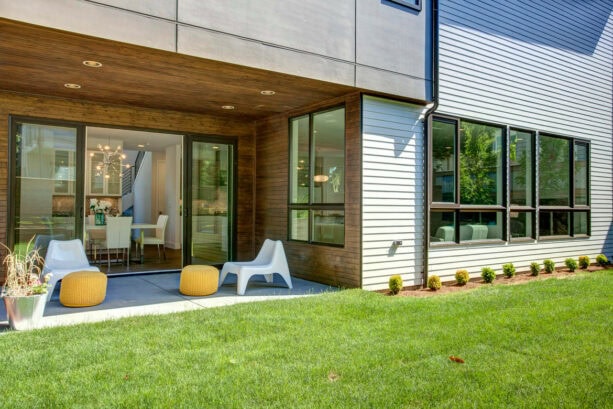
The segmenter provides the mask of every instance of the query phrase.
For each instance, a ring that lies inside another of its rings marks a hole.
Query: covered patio
[[[320,294],[331,291],[338,291],[338,287],[333,287],[292,277],[293,289],[288,289],[282,279],[276,274],[272,284],[266,283],[261,275],[250,279],[245,296],[237,296],[236,291],[236,276],[230,275],[216,293],[210,296],[194,297],[182,295],[179,291],[180,272],[154,273],[117,276],[109,276],[105,300],[102,304],[90,307],[72,308],[61,306],[59,299],[59,285],[55,290],[50,301],[46,305],[44,315],[39,327],[52,327],[104,321],[136,316],[166,314],[231,305],[239,303],[293,298]],[[8,325],[4,303],[0,304],[0,332],[8,330]]]
[[[216,264],[229,260],[252,259],[265,238],[283,240],[292,276],[338,286],[360,287],[360,190],[358,185],[360,165],[360,112],[361,90],[352,85],[295,75],[116,41],[0,18],[0,30],[5,40],[0,46],[3,57],[0,79],[0,114],[9,119],[0,129],[0,141],[8,152],[17,149],[17,128],[26,124],[33,128],[70,130],[70,153],[80,165],[72,167],[75,178],[70,182],[74,191],[58,194],[55,185],[61,182],[46,177],[47,169],[35,172],[34,180],[46,189],[17,189],[23,178],[17,177],[15,155],[0,160],[10,176],[0,183],[0,201],[6,204],[6,218],[0,221],[0,241],[10,246],[30,238],[30,234],[16,234],[30,212],[69,224],[67,237],[84,238],[84,219],[91,196],[92,176],[103,177],[87,170],[87,162],[92,152],[87,143],[93,129],[102,129],[109,135],[119,132],[130,132],[130,138],[122,138],[124,148],[138,141],[131,135],[137,133],[154,135],[150,143],[158,142],[162,134],[179,138],[172,148],[152,152],[156,166],[151,165],[151,174],[165,176],[148,189],[153,207],[140,213],[144,223],[154,223],[160,211],[175,217],[166,243],[182,257],[171,269],[190,264]],[[344,228],[346,239],[343,246],[323,246],[289,239],[288,220],[289,119],[340,106],[345,108],[345,149]],[[214,242],[227,253],[219,260],[201,260],[200,251],[212,234],[218,235],[224,243]],[[226,173],[220,177],[208,178],[207,157],[198,157],[195,147],[204,149]],[[40,200],[29,200],[27,192],[45,193],[44,212]],[[233,150],[231,160],[217,160],[219,146],[224,153]],[[173,188],[172,194],[154,196],[160,186]],[[154,272],[165,268],[158,264],[148,270]],[[82,88],[70,88],[63,84],[77,84]],[[38,204],[27,208],[16,203]],[[144,265],[130,265],[132,272]],[[54,157],[59,149],[53,141]]]

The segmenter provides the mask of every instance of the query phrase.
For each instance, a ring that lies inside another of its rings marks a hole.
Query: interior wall
[[[256,178],[256,216],[255,245],[258,250],[266,238],[283,241],[291,275],[328,284],[349,287],[361,287],[361,232],[360,221],[361,198],[360,179],[361,166],[360,93],[355,93],[348,96],[327,101],[306,108],[275,116],[256,122],[256,149],[257,155]],[[288,126],[289,118],[341,105],[345,104],[346,114],[345,141],[345,247],[337,247],[308,244],[288,240],[288,217],[289,131]]]
[[[147,152],[143,158],[133,185],[134,200],[133,211],[133,219],[135,223],[152,223],[151,215],[152,211],[152,190],[153,160],[151,152]],[[140,233],[137,231],[133,231],[133,238],[138,237]]]
[[[9,115],[70,121],[101,126],[113,126],[172,132],[224,136],[238,139],[237,155],[239,178],[237,197],[237,203],[246,203],[250,204],[254,202],[254,183],[241,183],[245,180],[253,180],[254,176],[255,153],[253,127],[252,123],[206,115],[100,104],[74,100],[0,92],[0,132],[0,242],[7,243],[8,193],[8,161]],[[252,206],[237,206],[237,258],[249,258],[253,256],[254,225],[254,216]]]

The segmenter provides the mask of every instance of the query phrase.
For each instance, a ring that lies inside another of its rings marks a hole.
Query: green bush
[[[389,280],[389,288],[391,293],[395,295],[396,294],[398,294],[403,287],[403,281],[401,276],[399,275],[392,275]]]
[[[579,256],[578,261],[579,267],[582,269],[586,269],[588,268],[590,264],[590,260],[589,256]]]
[[[538,276],[540,272],[541,267],[538,262],[532,262],[530,265],[531,276]]]
[[[603,254],[599,254],[596,258],[597,263],[602,267],[604,267],[608,264],[608,260],[606,256]]]
[[[504,275],[508,278],[514,277],[516,270],[513,264],[511,263],[507,263],[502,266],[503,272]]]
[[[440,289],[442,285],[441,282],[440,277],[436,275],[433,275],[428,278],[427,284],[428,288],[435,291]]]
[[[543,263],[544,265],[544,269],[546,273],[553,273],[555,270],[555,265],[554,261],[550,259],[546,259]]]
[[[565,261],[565,264],[567,268],[568,268],[570,272],[574,272],[576,270],[577,266],[577,262],[575,259],[571,258],[567,258]]]
[[[496,276],[496,274],[494,270],[490,267],[483,267],[481,271],[481,276],[486,283],[491,283],[495,280]]]
[[[456,282],[457,280],[458,285],[462,286],[469,282],[470,277],[468,271],[464,269],[461,269],[456,271],[455,276]]]

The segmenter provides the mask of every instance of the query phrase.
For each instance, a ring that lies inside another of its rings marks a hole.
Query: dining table
[[[144,262],[144,236],[145,230],[155,229],[159,226],[157,224],[147,223],[141,223],[137,222],[131,224],[131,230],[140,230],[140,256],[139,261],[142,265]],[[85,224],[86,231],[97,231],[106,230],[106,225]]]

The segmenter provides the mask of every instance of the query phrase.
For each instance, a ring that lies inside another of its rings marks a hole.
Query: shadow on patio
[[[275,274],[273,284],[265,283],[263,276],[255,276],[250,279],[245,296],[237,296],[236,291],[236,275],[229,275],[224,284],[217,293],[209,296],[193,297],[182,295],[179,291],[180,272],[168,272],[151,274],[120,276],[109,276],[105,301],[101,304],[93,307],[71,308],[62,306],[59,301],[59,286],[56,287],[51,300],[46,306],[44,316],[38,327],[49,327],[101,321],[133,316],[173,313],[198,309],[230,305],[238,303],[278,299],[285,299],[318,294],[329,291],[338,291],[338,288],[312,282],[292,277],[293,290],[288,289],[279,275]],[[0,322],[0,331],[8,330],[8,325],[4,303],[0,303],[0,316],[5,320]]]

